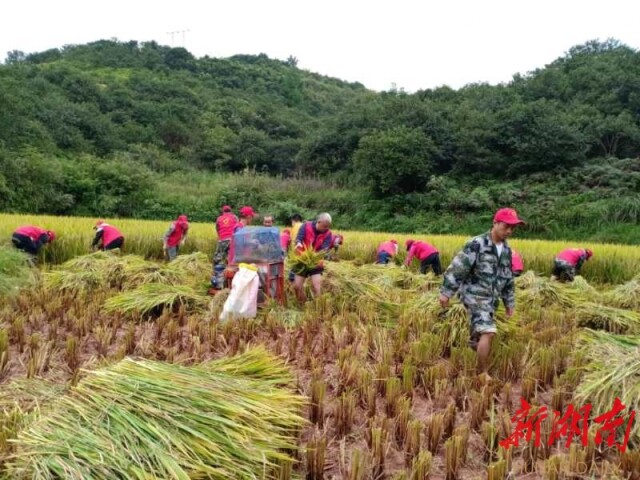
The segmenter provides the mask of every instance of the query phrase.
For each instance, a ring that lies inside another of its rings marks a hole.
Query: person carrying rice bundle
[[[305,266],[305,268],[293,268],[294,276],[294,288],[299,302],[303,303],[307,300],[304,290],[304,284],[307,278],[311,279],[314,295],[318,296],[321,294],[322,274],[324,269],[323,265],[322,258],[331,247],[333,238],[330,228],[332,221],[330,214],[326,213],[320,213],[315,221],[309,221],[302,224],[297,235],[295,248],[299,256],[303,256],[306,252],[322,252],[323,254],[314,266]]]
[[[517,226],[526,223],[518,217],[516,210],[509,208],[502,208],[495,213],[491,230],[468,241],[463,248],[454,258],[444,274],[444,280],[440,290],[440,303],[443,308],[447,307],[450,299],[458,292],[462,303],[468,311],[470,323],[470,347],[477,351],[478,369],[485,381],[489,381],[488,363],[492,340],[497,331],[494,315],[500,301],[504,303],[507,317],[512,317],[515,307],[515,286],[512,265],[512,251],[507,241]]]

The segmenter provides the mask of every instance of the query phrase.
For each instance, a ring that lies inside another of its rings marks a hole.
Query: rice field
[[[523,255],[526,269],[549,276],[554,255],[568,247],[592,248],[595,256],[583,266],[582,275],[590,282],[601,284],[620,284],[633,278],[640,270],[640,250],[637,246],[554,241],[519,240],[516,235],[509,243]],[[58,264],[89,252],[89,247],[94,234],[95,218],[0,214],[0,244],[9,243],[11,235],[18,225],[31,224],[54,230],[57,235],[56,241],[42,251],[41,256],[44,264]],[[341,249],[340,258],[371,264],[375,259],[375,248],[381,242],[394,237],[403,246],[405,240],[411,238],[425,240],[439,248],[443,265],[448,264],[452,257],[469,238],[468,236],[391,234],[373,232],[341,231],[346,237],[345,245]],[[147,259],[161,259],[163,255],[162,248],[162,237],[171,222],[128,219],[105,219],[110,223],[118,227],[126,238],[124,252],[141,256]],[[213,253],[216,237],[213,218],[211,223],[190,223],[189,238],[182,250],[183,253],[202,252]],[[402,247],[398,261],[404,258]]]
[[[161,237],[170,222],[112,220],[126,235],[124,252],[87,254],[95,219],[0,215],[0,237],[7,240],[15,227],[28,222],[55,230],[59,239],[46,250],[39,269],[21,269],[12,249],[0,248],[0,261],[11,255],[0,275],[20,279],[19,287],[0,291],[0,479],[196,478],[335,479],[562,479],[576,478],[640,479],[640,429],[633,423],[626,452],[598,439],[595,418],[611,409],[617,396],[627,408],[623,418],[640,408],[638,361],[640,354],[640,254],[635,247],[587,244],[596,254],[573,284],[559,284],[548,277],[553,255],[566,245],[558,242],[512,241],[525,258],[526,273],[517,280],[516,315],[508,319],[498,310],[498,332],[492,351],[489,384],[476,375],[475,352],[468,347],[469,333],[465,309],[456,301],[444,311],[437,300],[441,279],[395,265],[373,266],[376,245],[389,235],[347,231],[339,261],[327,262],[323,295],[299,306],[289,287],[286,306],[266,304],[255,319],[222,323],[218,320],[227,292],[209,298],[206,293],[215,238],[212,224],[192,224],[188,243],[176,262],[162,263]],[[518,446],[506,448],[499,443],[513,436],[522,398],[534,408],[547,407],[549,416],[538,424],[543,442],[522,438]],[[566,446],[566,436],[547,443],[554,430],[553,410],[564,412],[591,404],[590,427]],[[439,246],[445,265],[467,239],[460,236],[415,236]],[[624,428],[620,428],[614,441],[622,442]],[[393,235],[401,244],[409,235]]]

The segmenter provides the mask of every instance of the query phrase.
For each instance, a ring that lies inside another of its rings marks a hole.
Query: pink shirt
[[[396,255],[398,250],[398,246],[397,243],[394,243],[390,241],[386,241],[381,243],[378,248],[377,253],[385,252],[391,256],[395,256]]]
[[[579,262],[582,257],[586,257],[586,253],[584,249],[573,248],[564,250],[558,254],[556,258],[563,260],[571,265],[576,266]]]
[[[438,250],[433,246],[425,242],[421,241],[415,241],[411,246],[409,250],[407,258],[405,262],[406,265],[409,265],[414,257],[418,258],[421,261],[425,259],[429,256],[435,253],[438,253]]]
[[[512,271],[517,272],[522,272],[524,269],[523,259],[522,258],[518,252],[512,249]]]

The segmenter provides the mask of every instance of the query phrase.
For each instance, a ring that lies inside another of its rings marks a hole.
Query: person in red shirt
[[[50,230],[45,230],[39,227],[31,225],[25,225],[17,228],[12,235],[12,242],[15,247],[20,250],[35,256],[44,245],[52,243],[55,239],[55,233]]]
[[[572,282],[577,274],[578,275],[584,262],[589,260],[593,255],[593,250],[581,248],[570,248],[562,251],[556,256],[554,260],[553,275],[556,279],[563,282],[567,281]]]
[[[227,264],[234,263],[234,255],[233,234],[245,226],[250,225],[257,214],[250,205],[239,208],[240,219],[231,214],[230,209],[218,218],[223,227],[218,230],[219,237],[218,244],[214,258],[214,274],[211,280],[212,289],[222,289],[224,282],[224,274]],[[226,217],[229,221],[222,219],[226,213],[230,214],[230,217]],[[231,225],[231,215],[236,221]],[[223,212],[228,207],[224,206]]]
[[[280,235],[280,242],[283,253],[283,256],[286,256],[289,250],[291,243],[291,232],[289,228],[285,228]]]
[[[523,260],[521,256],[515,249],[511,248],[512,256],[512,271],[514,276],[517,277],[523,273],[524,269],[524,264]]]
[[[430,265],[436,275],[442,275],[442,269],[438,250],[434,246],[422,241],[417,241],[410,239],[405,242],[408,254],[404,265],[409,266],[412,260],[416,258],[421,262],[420,267],[420,273],[425,274]]]
[[[301,251],[310,248],[317,252],[327,251],[332,247],[333,236],[330,230],[332,219],[328,213],[321,213],[315,221],[310,221],[303,223],[299,230],[296,240],[296,250]],[[312,269],[304,274],[294,274],[294,287],[299,302],[303,304],[306,300],[306,295],[304,291],[304,284],[307,278],[311,278],[312,287],[315,296],[319,296],[321,293],[322,275],[324,268],[321,262],[317,267]]]
[[[180,215],[170,226],[164,235],[163,240],[163,250],[168,261],[174,260],[177,256],[179,247],[185,244],[189,227],[187,215]]]
[[[106,223],[104,220],[98,220],[95,227],[96,233],[91,245],[92,250],[100,249],[105,250],[110,250],[122,248],[124,242],[124,238],[121,232],[115,227]]]
[[[387,241],[383,242],[378,246],[376,260],[375,264],[382,264],[386,265],[397,255],[398,251],[398,242],[394,239]]]
[[[232,235],[235,227],[238,223],[238,219],[235,214],[232,213],[230,206],[226,205],[222,207],[222,214],[217,218],[215,223],[216,227],[216,231],[218,239],[213,259],[214,266],[223,264],[226,265],[228,261],[229,248]]]

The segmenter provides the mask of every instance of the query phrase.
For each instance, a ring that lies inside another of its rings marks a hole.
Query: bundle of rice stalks
[[[39,416],[44,406],[49,405],[63,394],[66,386],[40,379],[33,378],[31,379],[19,379],[7,384],[3,384],[0,390],[0,478],[2,478],[2,464],[7,455],[13,450],[11,441],[16,438],[18,431],[30,424]]]
[[[209,276],[211,272],[211,260],[207,255],[201,252],[195,252],[190,254],[177,256],[175,260],[171,262],[171,265],[177,269],[187,272],[193,276],[199,277],[204,276]]]
[[[595,296],[596,298],[600,293],[581,276],[579,275],[574,278],[574,281],[567,285],[584,296],[587,296],[593,300]]]
[[[609,305],[621,308],[631,309],[640,311],[640,280],[635,279],[618,286],[605,293],[602,298],[603,302]]]
[[[640,314],[632,311],[611,307],[589,302],[585,302],[578,305],[575,310],[577,325],[597,329],[603,329],[613,333],[624,333],[631,334],[640,333]]]
[[[232,376],[237,376],[241,375],[247,377],[275,386],[279,386],[288,385],[292,380],[292,376],[290,370],[281,361],[276,361],[263,346],[259,346],[246,351],[241,355],[230,357],[226,357],[202,363],[197,367],[219,374],[224,374]]]
[[[463,304],[459,302],[453,302],[450,306],[438,316],[438,320],[435,325],[435,332],[443,338],[445,346],[449,349],[453,347],[462,347],[467,346],[470,333],[468,315],[467,311]]]
[[[139,258],[133,256],[123,257],[111,252],[98,251],[91,254],[81,256],[68,261],[53,271],[45,274],[45,286],[50,289],[69,292],[78,294],[90,292],[100,287],[111,288],[121,286],[123,274],[126,264],[134,262]]]
[[[25,254],[12,247],[6,246],[0,246],[0,295],[6,295],[11,293],[15,293],[21,288],[32,282],[35,278],[29,263],[29,257]]]
[[[293,250],[289,256],[288,263],[291,269],[295,274],[304,275],[322,265],[327,253],[326,251],[321,251],[317,252],[310,248],[306,248],[300,252]]]
[[[234,365],[233,375],[215,361],[195,368],[157,362],[126,359],[106,369],[92,372],[56,404],[54,409],[21,433],[16,442],[16,451],[6,467],[11,478],[65,478],[69,479],[162,478],[186,479],[193,478],[227,479],[232,478],[276,478],[277,465],[283,461],[294,462],[286,452],[296,448],[295,433],[305,421],[298,414],[304,403],[304,398],[275,385],[279,380],[290,381],[279,361],[263,353],[248,353],[252,368],[243,368],[243,356],[231,361]]]
[[[570,308],[585,298],[576,290],[564,287],[560,283],[541,277],[535,277],[528,287],[522,291],[518,297],[518,302],[526,309],[538,307],[544,308],[550,306],[557,305],[563,308]]]
[[[140,286],[134,290],[121,293],[108,299],[104,305],[104,309],[109,312],[136,313],[142,314],[151,313],[158,313],[165,308],[172,309],[180,305],[185,305],[191,308],[197,309],[204,308],[207,304],[209,300],[208,296],[198,294],[192,287],[185,285],[169,285],[152,283],[148,283]]]
[[[189,273],[178,266],[173,265],[173,263],[161,265],[156,263],[143,261],[134,263],[125,267],[124,276],[124,288],[134,288],[143,285],[153,283],[168,285],[180,285],[188,282],[189,278]]]
[[[54,382],[35,378],[30,379],[23,378],[16,379],[9,383],[3,384],[0,390],[0,411],[5,410],[19,404],[22,409],[26,410],[30,410],[39,405],[48,403],[57,398],[65,391],[66,386]]]
[[[515,279],[515,284],[517,288],[523,289],[527,289],[532,287],[535,283],[538,277],[536,275],[534,271],[529,270],[520,276]]]
[[[360,302],[370,302],[374,304],[382,311],[393,316],[398,315],[401,306],[394,300],[399,300],[399,298],[393,298],[394,293],[400,293],[386,291],[378,284],[368,279],[358,275],[358,268],[343,262],[341,263],[332,263],[327,266],[328,276],[327,274],[326,290],[346,297],[352,305],[356,305]]]
[[[593,415],[597,416],[608,411],[612,408],[614,399],[618,397],[627,409],[624,413],[624,417],[628,421],[628,412],[632,410],[636,411],[640,410],[640,336],[619,336],[591,330],[587,330],[581,334],[580,341],[582,345],[581,350],[588,359],[584,367],[584,375],[576,390],[574,400],[579,405],[593,404]],[[631,432],[630,443],[636,447],[640,445],[640,429],[636,420]]]

